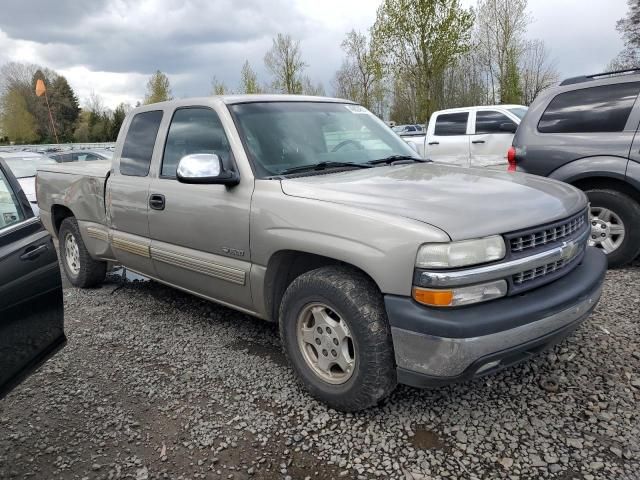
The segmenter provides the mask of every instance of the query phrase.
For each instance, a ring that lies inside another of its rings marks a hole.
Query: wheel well
[[[61,224],[65,218],[72,217],[74,216],[70,209],[62,205],[53,205],[52,210],[52,221],[55,231],[57,237]]]
[[[284,294],[289,285],[299,276],[309,271],[326,266],[337,265],[345,265],[360,271],[363,271],[351,264],[337,260],[332,258],[300,251],[288,250],[275,253],[270,259],[268,263],[265,279],[265,294],[266,311],[270,320],[278,322],[280,304]],[[369,276],[366,272],[362,272],[366,275]]]
[[[627,182],[619,179],[607,177],[587,177],[589,178],[584,178],[570,182],[574,186],[584,191],[592,189],[608,189],[615,190],[628,195],[640,203],[640,192]]]

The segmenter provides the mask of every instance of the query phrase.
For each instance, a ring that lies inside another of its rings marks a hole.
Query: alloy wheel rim
[[[355,369],[356,359],[355,345],[349,328],[344,319],[328,306],[321,303],[313,303],[305,307],[298,316],[296,329],[299,348],[308,367],[322,380],[333,385],[343,384],[351,378]]]
[[[590,225],[591,229],[589,241],[589,246],[594,246],[603,250],[608,255],[620,247],[624,240],[626,232],[625,226],[620,216],[611,210],[603,207],[592,206],[590,210]]]
[[[64,240],[65,244],[65,257],[66,263],[69,269],[74,275],[78,275],[80,270],[80,261],[79,248],[74,236],[72,233],[67,233]]]

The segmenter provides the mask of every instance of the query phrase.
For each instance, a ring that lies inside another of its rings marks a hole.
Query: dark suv
[[[626,70],[566,79],[558,86],[542,92],[530,107],[518,129],[508,154],[510,169],[549,177],[569,183],[585,191],[591,204],[591,244],[600,248],[607,254],[610,267],[620,266],[633,260],[640,252],[640,137],[638,130],[640,119],[640,70]]]

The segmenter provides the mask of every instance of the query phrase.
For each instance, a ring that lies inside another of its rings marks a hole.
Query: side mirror
[[[511,133],[515,133],[518,127],[515,123],[511,122],[506,122],[501,124],[500,125],[500,130],[504,132]]]
[[[178,182],[190,184],[212,184],[235,185],[239,184],[239,176],[234,172],[225,170],[219,156],[215,154],[192,154],[182,157],[178,165],[176,174]]]

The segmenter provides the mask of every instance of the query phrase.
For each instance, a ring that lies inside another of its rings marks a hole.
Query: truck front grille
[[[516,274],[511,277],[515,286],[522,286],[522,285],[540,278],[560,271],[574,261],[577,257],[566,260],[562,259],[533,269],[527,270]]]
[[[566,239],[582,229],[587,224],[587,212],[581,212],[581,213],[566,220],[531,231],[531,230],[509,238],[509,244],[512,253],[518,253],[547,245],[551,243]]]

